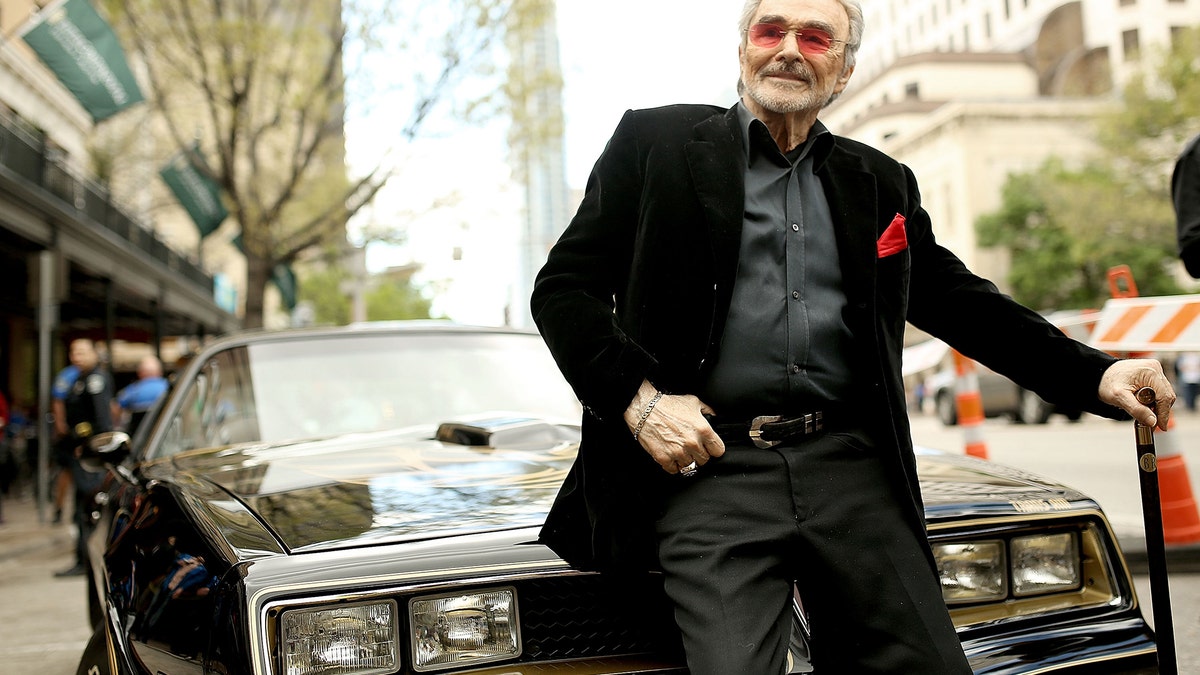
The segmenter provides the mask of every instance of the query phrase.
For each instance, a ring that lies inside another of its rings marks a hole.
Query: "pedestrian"
[[[58,451],[59,461],[68,465],[73,484],[74,520],[76,527],[76,562],[72,567],[55,573],[59,577],[78,576],[86,573],[87,560],[86,541],[93,527],[90,515],[90,502],[104,475],[87,471],[80,463],[79,458],[84,443],[95,434],[112,430],[111,404],[113,393],[112,378],[101,367],[94,343],[88,339],[75,339],[70,344],[69,351],[70,367],[62,372],[56,380],[54,391],[55,425],[58,436]]]
[[[793,583],[811,620],[813,667],[824,673],[971,673],[941,593],[924,521],[900,367],[906,321],[1057,403],[1115,418],[1131,413],[1141,422],[1165,429],[1175,394],[1155,359],[1119,360],[1075,341],[971,272],[935,239],[912,171],[876,150],[825,130],[817,115],[849,82],[863,31],[863,14],[857,0],[748,0],[741,17],[739,101],[732,107],[678,105],[626,112],[592,171],[580,207],[538,274],[531,300],[532,317],[584,408],[580,449],[539,538],[574,567],[612,572],[661,569],[693,675],[783,673],[792,629]],[[1134,391],[1153,385],[1159,400],[1154,411],[1136,403]]]
[[[113,402],[113,421],[131,435],[135,434],[142,420],[148,412],[168,390],[168,382],[163,376],[162,363],[155,355],[147,355],[139,361],[137,372],[138,379],[118,392]]]
[[[1197,408],[1197,400],[1200,395],[1200,353],[1194,352],[1184,352],[1179,355],[1175,363],[1179,383],[1186,409],[1190,412],[1195,412]]]
[[[1177,243],[1180,257],[1190,275],[1194,278],[1200,279],[1200,135],[1196,135],[1188,142],[1178,157],[1173,172],[1171,187],[1172,200],[1176,218]]]

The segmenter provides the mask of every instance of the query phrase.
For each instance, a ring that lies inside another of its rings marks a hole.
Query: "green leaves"
[[[1106,271],[1117,264],[1129,264],[1141,296],[1182,293],[1173,276],[1177,266],[1174,217],[1169,195],[1169,177],[1175,160],[1186,141],[1200,130],[1200,27],[1176,32],[1171,49],[1146,52],[1145,68],[1125,85],[1121,99],[1096,121],[1099,155],[1085,163],[1070,165],[1054,157],[1030,173],[1009,175],[1003,190],[1001,208],[980,218],[975,225],[981,246],[1003,246],[1011,251],[1010,285],[1015,299],[1042,310],[1099,307],[1109,296]]]

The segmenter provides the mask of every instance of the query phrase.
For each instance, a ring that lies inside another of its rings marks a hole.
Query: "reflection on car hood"
[[[292,551],[330,549],[408,539],[419,539],[515,526],[540,525],[575,455],[577,430],[524,418],[494,418],[465,427],[473,433],[462,434],[463,424],[436,434],[432,427],[387,433],[345,435],[335,438],[287,443],[246,445],[177,456],[174,461],[177,469],[211,481],[240,499]],[[490,439],[491,445],[463,445]]]
[[[178,455],[173,460],[177,470],[214,483],[246,505],[290,551],[324,550],[541,524],[576,453],[578,430],[573,428],[512,416],[480,419],[467,423],[383,433],[347,435],[334,438],[286,443],[245,445]],[[927,514],[931,519],[1005,512],[1059,509],[1085,496],[1025,472],[958,455],[919,452],[918,463]]]
[[[1071,488],[1016,468],[961,455],[923,449],[917,449],[918,471],[927,517],[932,520],[963,516],[983,516],[1001,513],[1021,512],[1025,513],[1063,510],[1082,502],[1093,503],[1087,496]]]

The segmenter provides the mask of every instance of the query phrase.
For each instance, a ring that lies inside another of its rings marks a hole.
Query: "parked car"
[[[537,335],[511,330],[415,324],[267,332],[218,339],[191,361],[131,448],[128,436],[116,431],[93,438],[87,464],[107,467],[106,485],[96,498],[97,531],[90,541],[90,609],[95,628],[79,664],[78,673],[208,673],[278,675],[423,673],[522,674],[687,673],[670,607],[656,573],[615,578],[574,570],[535,540],[539,526],[577,449],[580,408]],[[1102,508],[1080,492],[1023,472],[967,457],[924,451],[918,456],[931,543],[939,564],[944,596],[976,673],[1153,673],[1156,645],[1136,598],[1129,571]],[[808,620],[797,597],[791,673],[810,673]]]
[[[980,364],[975,365],[985,418],[1007,417],[1018,423],[1029,424],[1046,424],[1053,414],[1061,414],[1071,421],[1078,421],[1082,416],[1082,411],[1060,407],[1047,402],[1034,392],[1021,387],[1006,377]],[[957,397],[957,375],[951,367],[937,372],[926,381],[926,390],[933,398],[936,414],[943,425],[952,426],[958,424]]]

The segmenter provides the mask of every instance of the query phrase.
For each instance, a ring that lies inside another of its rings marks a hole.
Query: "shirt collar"
[[[818,118],[814,123],[809,135],[795,161],[798,162],[811,154],[814,172],[820,169],[832,151],[834,140],[833,135]],[[736,106],[744,149],[746,149],[747,167],[751,159],[751,137],[761,135],[768,139],[770,147],[774,149],[773,157],[779,157],[791,164],[771,139],[764,123],[760,120],[739,100]]]

